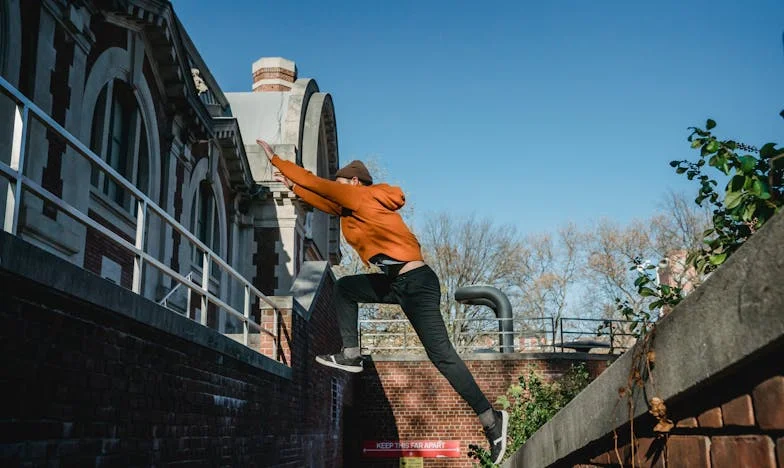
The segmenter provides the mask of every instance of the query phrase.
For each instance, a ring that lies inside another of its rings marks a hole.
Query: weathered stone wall
[[[767,468],[784,467],[784,297],[784,216],[780,214],[759,231],[701,286],[658,323],[650,346],[657,356],[644,390],[621,396],[618,390],[626,387],[634,362],[634,352],[626,353],[531,438],[505,465],[509,467],[633,466],[648,467],[744,467]],[[653,431],[656,421],[648,412],[648,400],[657,396],[666,403],[668,417],[677,424],[668,434],[657,434]]]

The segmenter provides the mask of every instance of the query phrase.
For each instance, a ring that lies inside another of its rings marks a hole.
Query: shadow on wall
[[[399,440],[398,428],[392,407],[386,395],[373,360],[371,356],[366,356],[365,369],[355,380],[355,405],[351,412],[346,411],[344,442],[344,454],[345,466],[380,467],[399,467],[399,459],[371,458],[363,455],[363,441],[395,441]]]

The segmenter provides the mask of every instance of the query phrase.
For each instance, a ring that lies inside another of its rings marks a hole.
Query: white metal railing
[[[0,175],[5,177],[9,182],[3,230],[18,236],[20,208],[24,189],[55,205],[61,211],[73,219],[101,233],[134,256],[132,291],[142,295],[142,274],[145,265],[153,267],[201,297],[200,323],[206,327],[208,305],[213,304],[243,323],[244,344],[248,345],[250,332],[267,334],[273,338],[273,359],[279,360],[278,351],[280,347],[280,311],[270,299],[256,288],[239,273],[164,210],[54,120],[0,75],[0,92],[9,98],[15,105],[10,164],[0,163]],[[24,174],[27,141],[32,117],[56,133],[78,154],[100,169],[137,200],[135,242],[132,244],[58,197]],[[145,251],[146,221],[150,213],[157,215],[170,227],[202,252],[202,272],[200,285],[170,268]],[[209,291],[210,272],[213,262],[224,272],[241,284],[244,290],[243,311],[239,311]],[[265,303],[274,311],[272,330],[267,330],[254,321],[250,315],[253,296]]]

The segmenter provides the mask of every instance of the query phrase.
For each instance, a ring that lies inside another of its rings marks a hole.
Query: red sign
[[[461,457],[460,452],[460,440],[454,440],[447,441],[439,440],[405,440],[403,441],[363,441],[363,447],[362,452],[364,457],[371,458],[390,458],[411,457],[438,458],[442,457],[457,458]]]

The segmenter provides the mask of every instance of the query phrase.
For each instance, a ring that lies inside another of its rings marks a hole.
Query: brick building
[[[311,211],[276,181],[255,139],[266,138],[280,155],[323,177],[333,177],[339,163],[336,120],[331,97],[312,79],[298,77],[296,64],[283,58],[263,58],[249,65],[249,93],[223,93],[168,0],[0,0],[0,224],[0,279],[3,355],[0,380],[13,396],[0,412],[0,458],[2,464],[127,465],[145,466],[175,462],[245,466],[341,466],[342,414],[352,403],[350,377],[312,366],[314,355],[341,346],[331,306],[331,265],[340,262],[338,218]],[[317,401],[310,400],[311,391],[326,395]]]
[[[282,157],[293,160],[320,176],[332,176],[338,167],[337,129],[331,96],[320,91],[315,79],[298,78],[295,63],[281,58],[262,58],[252,66],[253,93],[223,93],[168,1],[35,1],[1,0],[0,63],[1,76],[193,234],[265,295],[287,294],[306,260],[340,262],[338,218],[309,211],[275,180],[255,140],[261,136],[271,142]],[[49,128],[33,123],[28,129],[26,176],[133,245],[137,227],[136,198],[108,175],[81,157]],[[22,238],[77,265],[127,287],[131,287],[135,257],[104,234],[65,215],[58,207],[34,196],[22,196],[17,233]],[[146,252],[174,271],[202,285],[203,260],[198,248],[160,219],[151,215],[145,225]],[[140,294],[157,301],[167,296],[166,306],[184,312],[188,302],[182,290],[170,295],[177,283],[154,267],[144,269]],[[213,267],[208,284],[210,293],[241,310],[241,292],[228,276]],[[0,100],[0,156],[8,164],[14,124],[12,101]],[[224,312],[213,308],[208,315],[210,325],[224,332],[237,331],[239,324]],[[189,315],[200,318],[199,302],[194,300]],[[7,185],[3,182],[0,203],[6,200]]]

